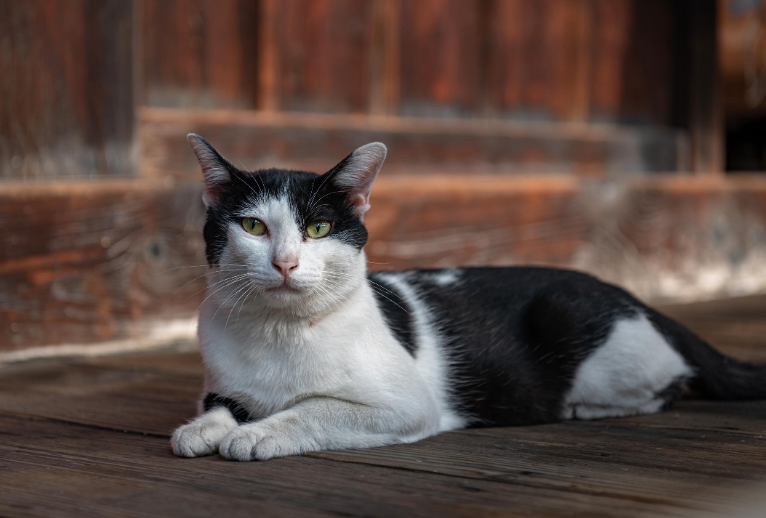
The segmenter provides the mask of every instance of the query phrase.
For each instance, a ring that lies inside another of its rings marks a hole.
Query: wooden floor
[[[756,501],[766,479],[766,402],[724,402],[684,401],[666,413],[652,416],[516,428],[450,432],[415,444],[360,451],[325,452],[264,462],[234,463],[219,458],[179,459],[172,456],[168,443],[169,431],[194,414],[195,400],[201,389],[201,369],[197,352],[166,351],[152,354],[14,365],[0,368],[0,516],[358,516],[616,516],[763,516],[766,512]],[[725,351],[738,357],[766,361],[766,297],[752,297],[669,309],[671,313],[686,322]]]

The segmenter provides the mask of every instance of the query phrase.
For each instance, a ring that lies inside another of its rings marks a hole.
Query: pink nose
[[[298,267],[298,261],[288,261],[274,260],[272,263],[275,269],[281,273],[285,279],[290,275],[290,273]]]

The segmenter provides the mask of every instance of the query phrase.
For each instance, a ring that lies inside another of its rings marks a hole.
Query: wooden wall
[[[69,344],[100,344],[146,337],[148,324],[167,338],[174,318],[191,318],[200,299],[204,268],[199,171],[183,137],[192,130],[205,135],[236,163],[250,169],[275,165],[324,171],[360,144],[379,139],[389,144],[389,158],[374,195],[369,252],[377,267],[445,266],[474,264],[543,263],[594,270],[652,297],[673,295],[665,280],[680,272],[691,286],[703,253],[715,258],[709,271],[728,273],[719,278],[762,282],[754,265],[762,256],[764,186],[698,185],[684,190],[662,182],[636,186],[636,175],[716,169],[716,136],[713,69],[703,66],[714,53],[714,0],[125,0],[31,0],[0,2],[0,352]],[[721,233],[708,231],[715,224],[734,239],[714,255]],[[725,292],[727,284],[707,291]],[[625,195],[613,196],[625,184]]]
[[[27,0],[0,2],[0,180],[64,179],[127,176],[134,172],[134,129],[133,4],[122,0]]]
[[[281,111],[302,111],[329,113],[367,113],[435,117],[473,117],[530,120],[593,122],[613,121],[662,125],[672,125],[676,19],[672,3],[664,0],[400,0],[224,0],[141,0],[143,77],[142,100],[152,107],[245,107]]]

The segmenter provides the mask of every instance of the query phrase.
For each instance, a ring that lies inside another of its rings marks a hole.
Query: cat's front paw
[[[220,444],[219,453],[226,459],[239,461],[266,460],[301,453],[301,449],[294,444],[286,442],[267,427],[253,423],[248,425],[242,425],[228,433]]]
[[[231,430],[237,426],[236,422],[233,418],[227,419],[214,419],[202,417],[176,429],[171,438],[171,446],[174,454],[181,457],[197,457],[215,454],[222,441]]]

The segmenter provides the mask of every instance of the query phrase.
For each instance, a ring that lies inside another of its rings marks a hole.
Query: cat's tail
[[[648,316],[654,324],[671,342],[676,349],[693,368],[696,375],[689,381],[689,388],[704,398],[726,400],[766,399],[766,365],[760,365],[739,361],[720,353],[690,330],[674,320],[652,309]]]

